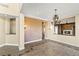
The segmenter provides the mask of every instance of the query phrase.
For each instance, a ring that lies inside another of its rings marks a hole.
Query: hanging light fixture
[[[57,9],[55,9],[55,14],[53,18],[54,23],[56,23],[58,21],[59,17],[57,14]]]

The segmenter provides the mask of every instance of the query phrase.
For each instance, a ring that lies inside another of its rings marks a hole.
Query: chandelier
[[[53,18],[55,22],[56,21],[60,18],[59,17],[57,14],[57,9],[55,9],[55,14]]]
[[[55,14],[53,18],[54,24],[60,23],[60,22],[59,19],[58,21],[59,17],[57,14],[57,9],[55,9]]]

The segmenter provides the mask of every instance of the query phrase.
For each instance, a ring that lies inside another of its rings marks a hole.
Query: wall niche
[[[10,34],[16,34],[16,18],[10,18]]]

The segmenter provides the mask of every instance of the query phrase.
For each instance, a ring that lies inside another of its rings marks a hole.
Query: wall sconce
[[[27,25],[24,25],[24,30],[28,29],[27,28]]]
[[[53,25],[53,22],[50,23]]]

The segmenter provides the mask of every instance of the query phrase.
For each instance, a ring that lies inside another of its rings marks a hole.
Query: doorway
[[[42,40],[46,39],[45,38],[45,22],[42,22]]]

